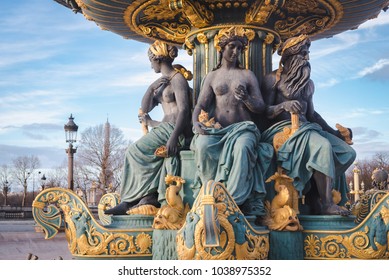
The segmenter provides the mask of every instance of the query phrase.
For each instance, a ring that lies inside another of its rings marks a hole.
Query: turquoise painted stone
[[[270,231],[270,241],[269,260],[301,260],[304,258],[303,241],[303,236],[302,232],[277,231]]]
[[[354,228],[356,225],[354,221],[356,216],[347,216],[325,215],[299,215],[299,220],[301,225],[303,226],[304,230],[328,230],[332,231],[337,230],[346,230]]]
[[[161,230],[155,229],[153,233],[153,251],[152,249],[153,260],[176,260],[178,259],[177,255],[176,246],[176,238],[177,230]]]
[[[195,199],[198,195],[199,189],[194,189],[194,181],[196,172],[196,168],[194,160],[194,152],[189,150],[185,150],[180,152],[181,168],[180,166],[181,174],[180,176],[185,180],[185,183],[183,189],[183,200],[185,204],[188,203],[190,207],[192,207]]]
[[[105,226],[106,228],[113,229],[148,229],[152,228],[153,220],[154,220],[154,216],[141,215],[118,215],[116,216],[111,216],[112,222],[110,225]]]

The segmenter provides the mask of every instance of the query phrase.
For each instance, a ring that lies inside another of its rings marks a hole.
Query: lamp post
[[[74,118],[71,113],[68,123],[64,125],[64,127],[66,138],[66,142],[70,144],[69,145],[68,149],[66,149],[66,153],[68,154],[68,187],[71,191],[72,190],[74,189],[73,170],[73,161],[74,155],[76,152],[77,148],[73,148],[73,143],[75,143],[76,142],[78,127],[74,122]]]
[[[357,202],[359,200],[361,192],[360,189],[360,182],[359,180],[361,171],[358,166],[358,164],[356,161],[354,164],[355,166],[353,170],[354,176],[354,189],[355,193],[354,194],[355,202]]]
[[[7,206],[7,202],[8,194],[10,189],[9,188],[9,182],[6,180],[4,183],[3,190],[3,194],[5,198],[4,205],[5,206]]]
[[[43,176],[41,178],[41,190],[42,192],[45,188],[45,184],[46,178],[44,173]]]

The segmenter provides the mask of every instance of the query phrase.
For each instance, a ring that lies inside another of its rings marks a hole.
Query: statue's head
[[[239,41],[242,45],[242,52],[246,49],[249,40],[247,34],[251,35],[249,31],[246,30],[242,27],[238,27],[232,26],[234,27],[225,28],[221,29],[215,37],[214,40],[214,45],[218,52],[219,53],[218,64],[215,69],[217,69],[221,67],[223,52],[226,46],[230,43],[235,41]],[[236,61],[236,66],[239,67],[239,60]],[[255,37],[255,32],[254,35]]]
[[[290,56],[293,56],[299,54],[302,50],[304,46],[307,49],[309,49],[311,42],[308,36],[304,34],[301,35],[296,37],[292,37],[288,39],[280,45],[277,52],[281,57],[281,61],[283,62],[287,60]]]
[[[388,181],[388,173],[386,170],[379,168],[377,168],[373,171],[372,176],[372,181],[373,187],[374,187],[380,190],[385,190],[387,189]]]
[[[178,55],[178,51],[177,47],[169,45],[161,41],[157,40],[150,47],[148,51],[148,54],[150,61],[156,60],[160,61],[164,61],[170,63],[172,63],[177,56]]]
[[[281,55],[280,63],[279,68],[276,75],[276,81],[275,85],[280,81],[281,75],[285,75],[283,82],[286,86],[288,90],[288,95],[298,95],[301,89],[303,89],[310,79],[310,66],[308,52],[309,54],[310,40],[307,35],[299,35],[301,36],[289,38],[281,44],[278,50],[278,54]]]
[[[225,46],[229,43],[233,41],[237,41],[241,42],[243,46],[242,50],[243,50],[247,47],[248,43],[248,39],[246,33],[246,32],[243,27],[238,27],[232,26],[234,27],[225,28],[221,29],[215,37],[214,40],[214,45],[218,52],[222,52]]]

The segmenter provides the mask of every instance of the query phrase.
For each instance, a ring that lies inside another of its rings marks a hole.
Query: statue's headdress
[[[282,56],[285,51],[286,50],[292,47],[309,38],[308,35],[304,34],[301,34],[301,35],[297,37],[293,37],[286,40],[280,47],[278,51],[278,54]]]
[[[150,51],[156,56],[168,56],[167,44],[161,41],[157,40],[150,46]]]
[[[168,58],[172,60],[177,56],[178,51],[176,47],[170,46],[163,42],[159,40],[157,40],[150,46],[149,50],[149,54],[150,52],[155,58],[159,59]]]
[[[248,38],[246,30],[242,27],[238,27],[234,26],[233,27],[225,28],[221,29],[215,37],[214,40],[214,45],[218,52],[222,52],[221,51],[225,45],[226,45],[230,42],[236,40],[238,40],[243,44],[244,48],[247,47],[248,43]]]
[[[280,79],[282,71],[283,71],[283,64],[284,60],[283,58],[285,51],[295,46],[308,39],[309,39],[309,36],[305,34],[302,34],[296,37],[292,37],[288,39],[283,43],[280,46],[277,52],[281,57],[278,70],[277,69],[276,76],[276,80],[275,85],[277,84]]]

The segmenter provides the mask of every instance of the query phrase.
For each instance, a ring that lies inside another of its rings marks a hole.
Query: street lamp
[[[45,184],[46,178],[44,173],[43,176],[41,178],[41,190],[42,192],[45,188]]]
[[[69,143],[69,148],[65,150],[68,155],[68,188],[71,190],[75,189],[74,188],[73,173],[73,163],[74,153],[76,153],[77,148],[73,148],[73,143],[75,143],[76,142],[78,127],[74,122],[74,117],[73,119],[72,113],[69,118],[69,119],[68,123],[64,125],[64,127],[66,138],[66,142]]]
[[[3,190],[3,194],[5,198],[4,205],[5,206],[7,206],[8,203],[7,202],[8,194],[10,189],[9,186],[9,182],[6,180],[4,183]]]

